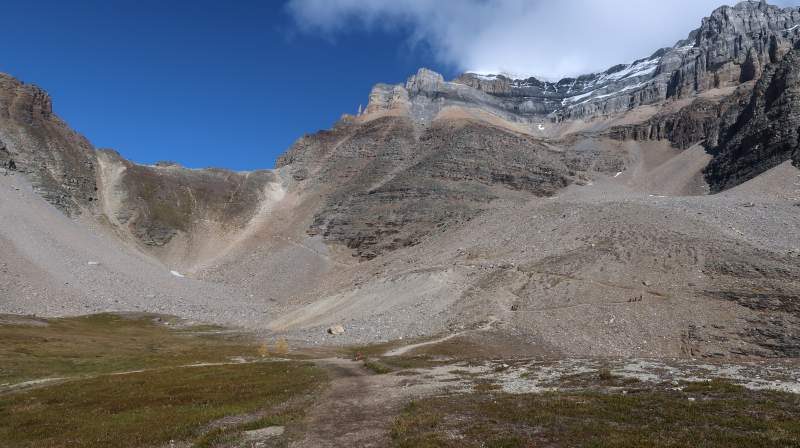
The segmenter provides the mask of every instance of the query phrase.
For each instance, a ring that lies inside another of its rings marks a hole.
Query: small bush
[[[275,354],[278,355],[287,355],[289,352],[289,345],[287,340],[283,338],[279,338],[275,345]]]
[[[598,372],[598,376],[601,381],[612,381],[614,380],[618,377],[612,373],[608,368],[603,368]]]
[[[367,359],[365,359],[363,364],[365,368],[379,375],[387,374],[392,372],[393,370],[389,367],[379,362]]]

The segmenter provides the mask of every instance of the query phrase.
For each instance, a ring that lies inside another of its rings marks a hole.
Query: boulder
[[[327,332],[330,334],[335,336],[340,335],[345,333],[345,328],[341,325],[335,325],[328,328]]]

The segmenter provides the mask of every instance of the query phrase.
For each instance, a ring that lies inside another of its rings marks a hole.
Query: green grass
[[[197,363],[226,361],[235,356],[254,357],[258,353],[253,343],[240,337],[192,334],[193,331],[205,331],[218,328],[206,326],[173,328],[154,321],[154,316],[127,317],[109,314],[102,314],[83,317],[47,320],[44,327],[40,321],[38,326],[21,324],[16,320],[9,320],[15,324],[0,323],[0,385],[50,377],[69,377]]]
[[[750,391],[724,382],[714,381],[709,383],[688,384],[683,392],[654,388],[626,394],[588,391],[524,395],[510,395],[499,393],[483,393],[432,398],[413,403],[395,420],[392,431],[393,446],[397,448],[488,447],[522,448],[536,446],[561,447],[705,447],[800,447],[800,396],[785,393]]]
[[[259,411],[263,413],[291,401],[306,400],[315,394],[325,381],[325,374],[309,363],[291,362],[268,362],[253,364],[182,368],[125,375],[110,375],[0,396],[0,444],[3,448],[64,447],[76,448],[157,446],[173,440],[194,442],[198,446],[213,446],[219,441],[235,437],[236,431],[266,426],[278,421],[284,424],[301,415],[301,410],[293,409],[289,414],[283,409],[259,418],[231,428],[211,428],[212,422],[226,416],[238,416]]]

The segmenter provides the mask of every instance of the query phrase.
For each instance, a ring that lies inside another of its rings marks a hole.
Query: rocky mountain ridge
[[[68,125],[53,114],[51,97],[41,88],[23,83],[8,75],[0,74],[0,162],[8,166],[12,160],[15,170],[27,174],[44,198],[68,214],[79,213],[82,207],[88,206],[97,199],[96,170],[96,160],[93,147],[88,140],[71,130]]]
[[[533,122],[587,119],[624,112],[637,107],[689,96],[710,90],[733,86],[758,78],[764,66],[777,61],[800,40],[800,7],[782,8],[763,2],[745,1],[733,6],[724,6],[716,10],[690,35],[670,48],[663,48],[646,58],[612,67],[604,72],[549,82],[534,78],[514,79],[501,75],[464,74],[452,82],[446,82],[439,74],[423,69],[403,86],[377,85],[370,96],[371,110],[399,108],[412,97],[411,108],[418,119],[425,120],[432,116],[437,103],[475,103],[518,121]]]

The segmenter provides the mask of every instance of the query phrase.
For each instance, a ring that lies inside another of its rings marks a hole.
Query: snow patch
[[[548,78],[527,73],[512,72],[501,70],[490,71],[480,70],[470,70],[465,72],[465,74],[472,75],[480,79],[489,80],[495,80],[501,76],[514,81],[523,81],[531,78],[535,78],[544,82],[547,81],[557,81]]]
[[[172,270],[172,271],[169,272],[174,276],[180,278],[184,278],[186,277],[177,271]]]
[[[604,74],[594,81],[594,85],[610,82],[618,81],[629,78],[648,76],[655,72],[662,58],[655,58],[643,61],[633,64],[631,64],[624,69],[614,73],[608,74]]]
[[[566,103],[573,102],[577,102],[582,100],[594,94],[595,92],[594,90],[587,93],[570,97],[566,98],[562,101],[562,105],[565,105]]]

